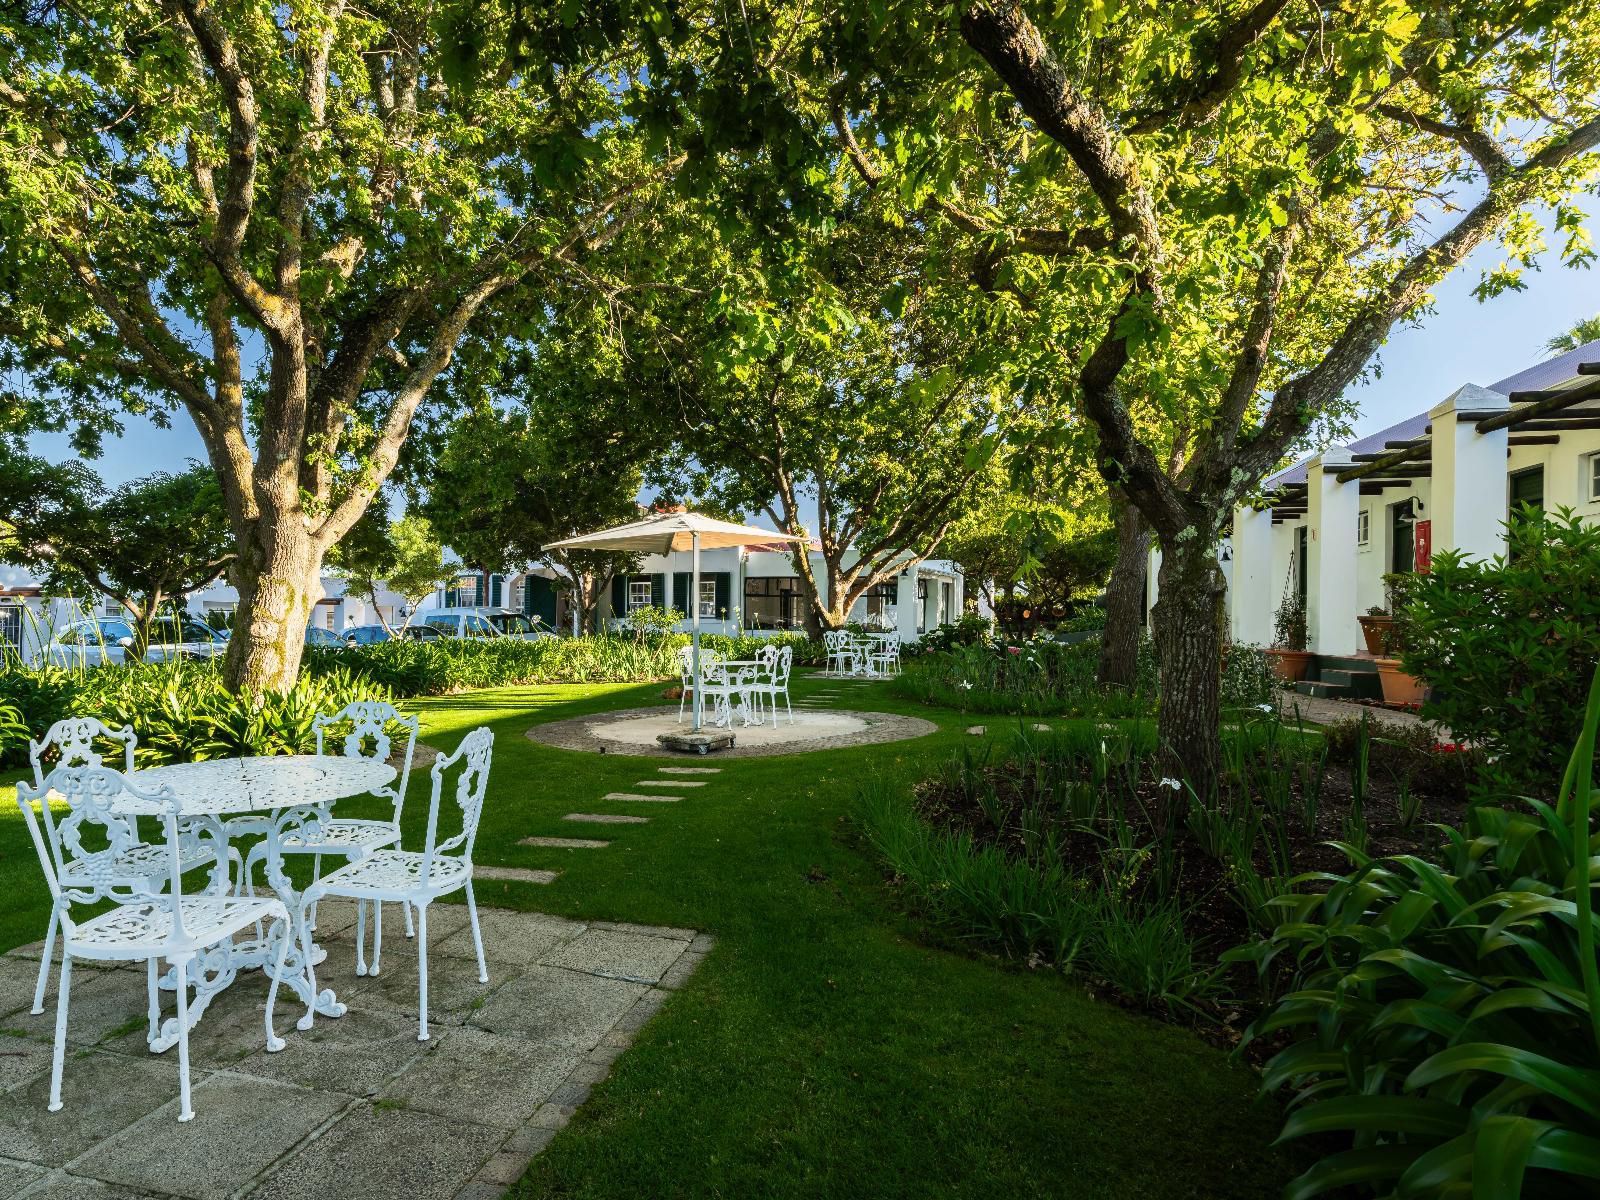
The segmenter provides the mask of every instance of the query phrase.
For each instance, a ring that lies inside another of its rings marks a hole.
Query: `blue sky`
[[[1574,270],[1561,267],[1552,252],[1541,271],[1526,274],[1527,289],[1480,304],[1470,293],[1482,272],[1496,265],[1501,257],[1498,246],[1484,246],[1437,290],[1435,311],[1420,328],[1396,328],[1380,355],[1381,377],[1357,387],[1352,397],[1362,410],[1354,425],[1357,436],[1376,431],[1429,407],[1466,382],[1488,384],[1542,359],[1544,342],[1576,321],[1600,312],[1600,270]],[[177,413],[170,429],[162,430],[141,419],[127,418],[124,437],[107,440],[104,457],[95,465],[112,485],[157,470],[181,469],[188,458],[204,460],[203,446],[186,414]],[[31,439],[36,452],[58,461],[72,454],[64,437],[51,435]],[[1600,217],[1588,221],[1590,234],[1600,243]]]

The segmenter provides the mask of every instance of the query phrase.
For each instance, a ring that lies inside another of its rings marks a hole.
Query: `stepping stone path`
[[[714,774],[721,773],[722,768],[706,767],[688,767],[667,766],[658,768],[659,773],[689,775]]]
[[[606,794],[603,799],[616,801],[637,802],[678,802],[682,798],[677,795],[656,795],[636,793],[610,792]]]
[[[986,726],[980,725],[976,725],[967,728],[967,734],[975,736],[983,736],[986,732]]]
[[[561,819],[577,822],[608,824],[638,824],[647,823],[651,818],[631,815],[612,814],[568,813]]]
[[[518,844],[533,847],[568,849],[595,849],[607,847],[610,842],[603,840],[574,838],[546,837],[539,836],[520,839]]]
[[[696,788],[706,786],[706,781],[696,780],[671,780],[648,779],[638,781],[636,786],[649,787]]]
[[[555,881],[561,872],[548,870],[490,866],[475,864],[473,871],[474,880],[517,881],[538,884],[549,884]]]

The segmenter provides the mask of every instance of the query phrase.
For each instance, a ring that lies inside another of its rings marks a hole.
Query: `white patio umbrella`
[[[804,542],[802,537],[728,522],[695,512],[673,512],[656,514],[641,520],[547,544],[549,548],[584,549],[665,554],[686,549],[691,551],[692,577],[690,593],[693,693],[693,730],[698,733],[702,727],[702,698],[700,660],[700,618],[699,614],[700,550],[777,542]]]

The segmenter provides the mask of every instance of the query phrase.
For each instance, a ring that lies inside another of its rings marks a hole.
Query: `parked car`
[[[420,615],[420,623],[450,638],[492,638],[502,636],[490,621],[488,611],[476,608],[453,607],[426,611]]]
[[[39,650],[42,661],[65,666],[96,666],[105,663],[123,663],[134,639],[134,629],[129,621],[115,616],[78,620],[62,628]],[[152,623],[149,642],[144,655],[145,662],[157,662],[179,657],[208,658],[223,653],[227,638],[200,621],[187,617],[161,617]]]
[[[344,648],[348,643],[345,638],[331,630],[308,624],[305,631],[304,644],[309,647]],[[224,644],[232,637],[232,629],[221,629],[212,631]]]
[[[415,624],[391,631],[379,623],[350,626],[342,633],[343,643],[347,646],[361,646],[396,640],[433,640],[446,636],[442,631],[428,626]]]
[[[544,624],[541,619],[512,612],[491,612],[486,614],[487,618],[499,635],[524,640],[539,640],[560,636],[549,626]]]

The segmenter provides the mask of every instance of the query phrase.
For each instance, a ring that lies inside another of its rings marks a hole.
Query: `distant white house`
[[[30,658],[60,628],[91,615],[123,616],[121,605],[97,595],[91,600],[47,594],[40,581],[21,567],[0,564],[0,642],[11,646]],[[344,578],[325,574],[321,579],[322,595],[313,605],[310,624],[339,633],[350,626],[379,622],[379,615],[392,624],[405,620],[406,600],[397,594],[380,588],[375,603],[368,597],[348,592]],[[187,597],[183,607],[193,616],[215,622],[220,615],[230,619],[238,604],[238,593],[232,586],[220,581]]]
[[[1549,511],[1565,506],[1587,520],[1600,519],[1600,340],[1487,385],[1466,384],[1418,414],[1369,437],[1324,452],[1275,475],[1265,483],[1271,507],[1236,509],[1233,520],[1229,606],[1232,635],[1236,641],[1270,645],[1278,603],[1291,590],[1304,598],[1310,650],[1327,657],[1358,658],[1363,644],[1357,616],[1385,602],[1384,574],[1427,570],[1434,554],[1450,548],[1481,559],[1504,553],[1507,516],[1515,505],[1530,504]]]
[[[731,633],[803,630],[805,622],[804,594],[788,550],[780,543],[702,551],[699,608],[702,631]],[[848,619],[898,629],[907,642],[962,614],[965,579],[956,564],[944,560],[907,561],[892,581],[878,586],[857,601]],[[533,567],[515,573],[465,572],[437,592],[422,608],[461,606],[504,608],[540,617],[555,628],[570,629],[573,613],[548,568]],[[691,554],[644,555],[636,573],[614,577],[599,606],[602,625],[619,625],[632,610],[650,605],[690,613]],[[816,579],[826,579],[820,549],[813,543],[811,554]],[[687,631],[691,624],[686,618],[677,628]]]

